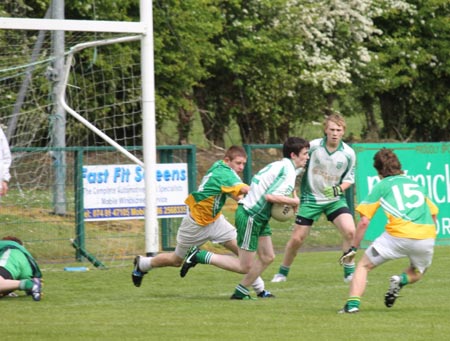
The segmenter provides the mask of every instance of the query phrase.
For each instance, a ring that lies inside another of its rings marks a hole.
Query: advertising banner
[[[83,167],[84,217],[86,221],[140,219],[144,219],[145,199],[144,170],[140,165],[95,165]],[[169,164],[157,164],[157,191],[154,195],[156,196],[158,218],[171,218],[184,216],[187,212],[187,206],[183,203],[188,194],[187,163],[171,163]]]

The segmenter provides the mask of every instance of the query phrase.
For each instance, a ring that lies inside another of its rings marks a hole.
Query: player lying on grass
[[[388,218],[384,233],[370,245],[357,265],[350,287],[349,298],[340,313],[355,313],[359,311],[360,299],[365,291],[368,273],[373,269],[387,261],[407,257],[410,261],[410,265],[399,275],[391,276],[389,290],[385,293],[384,304],[389,308],[393,306],[402,287],[419,281],[432,263],[436,233],[436,216],[438,212],[437,206],[426,196],[427,190],[415,181],[405,176],[402,171],[400,161],[392,150],[383,148],[374,155],[374,167],[377,171],[381,181],[374,186],[370,194],[357,206],[356,210],[361,216],[357,227],[353,246],[355,250],[360,244],[371,220],[380,206]],[[341,258],[354,257],[350,252]]]
[[[242,182],[238,174],[242,172],[247,160],[247,155],[243,147],[233,146],[227,150],[223,159],[215,162],[207,172],[197,190],[191,193],[185,201],[189,208],[189,214],[182,221],[177,233],[177,244],[174,252],[159,254],[153,257],[136,256],[134,260],[134,269],[132,273],[132,280],[136,288],[140,286],[144,275],[153,269],[161,267],[180,267],[187,252],[192,246],[200,246],[209,241],[219,243],[237,255],[238,251],[236,240],[236,228],[225,219],[222,213],[222,209],[228,197],[238,200],[248,192],[249,186]],[[259,276],[253,283],[253,288],[258,296],[263,298],[272,297],[271,293],[264,289],[264,282]]]
[[[20,239],[12,236],[8,236],[0,240],[0,296],[5,296],[10,294],[16,290],[21,290],[32,296],[33,300],[37,301],[41,301],[41,281],[42,275],[38,265],[33,257],[26,249]]]

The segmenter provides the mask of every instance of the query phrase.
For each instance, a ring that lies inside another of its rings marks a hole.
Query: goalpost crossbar
[[[129,33],[144,34],[147,30],[147,25],[142,22],[128,22],[106,21],[78,20],[56,19],[42,19],[20,18],[14,18],[0,17],[0,29],[33,30],[67,31],[98,32],[123,33]]]

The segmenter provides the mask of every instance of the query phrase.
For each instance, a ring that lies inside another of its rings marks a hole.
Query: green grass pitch
[[[297,257],[287,283],[270,283],[271,279],[282,259],[281,253],[263,275],[266,282],[266,288],[276,295],[276,299],[260,299],[253,301],[233,301],[228,299],[242,276],[205,265],[198,265],[184,278],[179,278],[179,270],[175,268],[156,269],[146,276],[140,288],[135,288],[131,281],[132,260],[129,267],[112,267],[106,270],[93,270],[79,273],[62,271],[65,265],[43,265],[45,283],[43,301],[36,302],[20,293],[19,298],[1,298],[1,340],[227,340],[447,340],[450,334],[450,299],[449,280],[450,248],[437,246],[433,264],[422,281],[404,288],[394,307],[389,309],[384,306],[383,299],[391,275],[398,273],[407,266],[407,260],[400,260],[388,263],[370,273],[367,289],[362,301],[361,312],[357,314],[342,315],[336,313],[344,304],[348,294],[348,285],[342,281],[342,270],[337,261],[340,251],[303,252]]]

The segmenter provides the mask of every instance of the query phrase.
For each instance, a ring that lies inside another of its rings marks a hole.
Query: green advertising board
[[[382,148],[388,148],[393,149],[399,158],[406,176],[410,177],[428,189],[428,195],[439,208],[437,232],[437,245],[450,245],[450,142],[443,142],[441,143],[381,143],[361,144],[363,143],[351,144],[357,155],[357,162],[355,182],[356,188],[356,201],[355,205],[365,198],[379,179],[373,165],[373,158],[376,152]],[[380,208],[371,221],[361,246],[365,247],[382,233],[387,220]],[[358,214],[355,219],[359,219]]]

